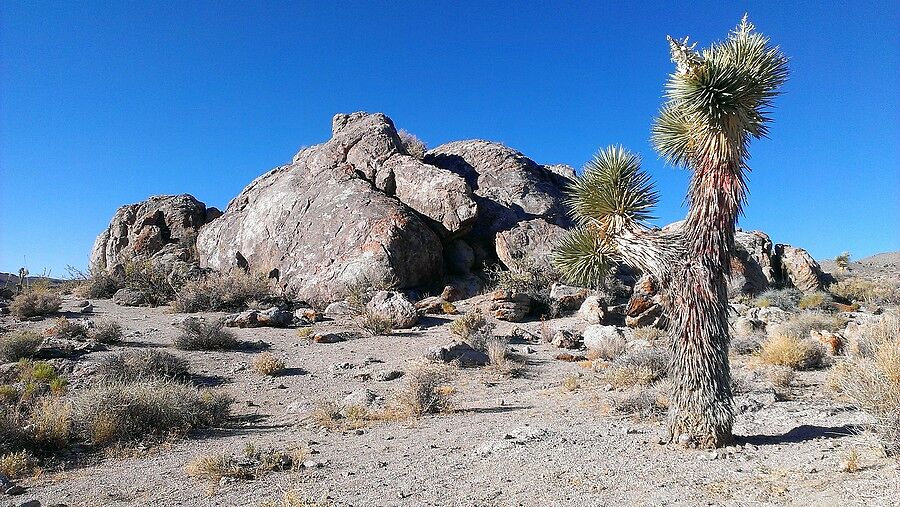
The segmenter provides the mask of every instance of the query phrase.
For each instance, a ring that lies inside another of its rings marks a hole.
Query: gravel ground
[[[758,380],[736,402],[747,410],[736,418],[737,445],[717,452],[690,450],[659,444],[663,423],[615,414],[608,401],[617,395],[590,368],[553,359],[561,351],[548,344],[512,345],[526,360],[525,374],[510,379],[480,368],[456,371],[454,407],[449,413],[401,421],[374,421],[361,429],[321,431],[310,416],[321,403],[367,388],[386,401],[405,380],[378,381],[366,375],[381,370],[406,370],[429,349],[449,342],[448,318],[425,318],[421,329],[324,345],[297,337],[293,329],[236,329],[239,339],[270,343],[270,352],[287,359],[288,373],[279,377],[261,377],[249,366],[256,352],[174,352],[189,360],[192,372],[234,396],[236,417],[230,427],[197,433],[167,443],[89,456],[18,482],[28,490],[18,497],[0,497],[0,505],[17,505],[34,498],[44,505],[93,506],[257,506],[290,490],[324,505],[356,506],[741,505],[890,506],[900,500],[900,462],[881,456],[867,435],[856,432],[867,417],[853,407],[833,399],[824,386],[828,371],[799,372],[789,390],[775,396],[772,386]],[[187,477],[184,465],[201,454],[242,452],[246,445],[283,448],[305,447],[311,450],[309,467],[289,472],[274,472],[255,479],[215,484]],[[95,301],[95,319],[116,319],[126,328],[127,341],[112,352],[134,347],[169,347],[178,330],[171,323],[178,316],[161,309],[119,307],[108,301]],[[79,358],[72,385],[89,382],[90,365],[109,352],[96,352]],[[734,357],[733,368],[739,375],[760,367],[750,357]],[[350,329],[350,322],[330,321],[315,325],[317,332]],[[848,454],[858,452],[861,470],[851,473],[841,471]],[[539,334],[541,324],[533,321],[519,326]],[[559,319],[552,326],[576,325],[573,319]],[[50,326],[46,321],[27,324],[38,329]],[[505,323],[497,332],[509,332],[511,326]]]

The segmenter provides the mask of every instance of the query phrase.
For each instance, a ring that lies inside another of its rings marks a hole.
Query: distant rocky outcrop
[[[186,276],[198,268],[194,247],[197,235],[202,227],[221,215],[220,211],[215,208],[209,208],[189,194],[153,196],[145,201],[120,207],[113,217],[109,225],[96,239],[90,257],[90,270],[94,273],[102,272],[123,275],[126,263],[133,260],[146,260],[164,268],[168,273]]]

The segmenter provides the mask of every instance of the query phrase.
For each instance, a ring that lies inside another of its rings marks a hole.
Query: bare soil
[[[128,308],[98,299],[92,319],[116,319],[126,330],[126,343],[86,355],[68,365],[74,388],[91,381],[91,368],[103,355],[135,347],[162,347],[186,358],[201,383],[223,389],[234,397],[234,417],[229,427],[196,433],[168,442],[69,459],[21,482],[27,493],[16,497],[0,497],[0,505],[17,505],[34,498],[44,505],[93,506],[258,506],[291,490],[325,505],[355,506],[740,505],[891,506],[900,500],[900,462],[883,456],[868,436],[859,432],[867,417],[849,404],[835,400],[825,387],[827,370],[798,372],[790,388],[778,393],[760,380],[737,399],[736,445],[720,451],[689,450],[659,443],[665,423],[620,415],[609,409],[609,399],[622,394],[610,389],[591,368],[554,359],[562,351],[546,343],[511,345],[527,361],[523,377],[501,377],[484,368],[457,370],[453,410],[448,413],[400,421],[374,421],[357,430],[320,430],[311,415],[323,401],[338,401],[350,393],[369,388],[386,401],[405,380],[378,381],[373,374],[379,370],[406,370],[429,349],[448,343],[450,317],[424,317],[420,329],[325,345],[297,337],[294,329],[234,329],[241,340],[266,342],[270,352],[285,359],[289,370],[281,377],[262,377],[251,368],[254,351],[184,352],[170,348],[178,330],[166,308]],[[242,453],[247,444],[277,448],[308,447],[312,466],[295,471],[273,472],[256,479],[212,484],[186,476],[185,465],[200,454]],[[733,368],[738,376],[761,367],[750,357],[733,357]],[[351,330],[350,321],[326,321],[315,325],[316,331]],[[845,462],[852,452],[859,453],[860,471],[843,472]],[[551,321],[551,326],[584,326],[571,318]],[[540,335],[540,321],[516,325]],[[41,330],[51,324],[46,321],[25,324]],[[496,333],[509,333],[513,325],[504,322]]]

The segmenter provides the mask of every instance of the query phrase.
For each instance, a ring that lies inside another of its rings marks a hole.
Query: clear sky
[[[775,241],[806,247],[816,258],[830,258],[847,249],[857,258],[900,248],[900,8],[898,2],[615,2],[286,2],[25,2],[0,0],[0,271],[16,271],[25,261],[33,274],[48,269],[60,276],[68,263],[84,269],[92,243],[118,207],[157,194],[189,193],[221,209],[256,176],[289,160],[298,148],[327,140],[332,116],[337,112],[380,111],[433,146],[453,140],[479,138],[501,141],[541,163],[566,163],[580,168],[598,148],[618,142],[640,153],[661,190],[659,225],[682,218],[687,172],[665,166],[649,144],[649,130],[671,67],[665,35],[690,35],[703,45],[723,38],[745,13],[791,57],[791,77],[777,103],[770,139],[752,144],[750,196],[740,227],[767,231]]]

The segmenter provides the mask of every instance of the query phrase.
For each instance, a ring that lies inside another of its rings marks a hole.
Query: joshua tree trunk
[[[670,320],[673,390],[670,402],[669,428],[672,441],[703,447],[717,447],[732,441],[733,408],[728,357],[729,341],[727,281],[734,244],[735,226],[746,194],[744,178],[749,140],[767,135],[768,111],[787,75],[787,58],[765,38],[744,18],[727,40],[699,53],[685,40],[668,39],[676,68],[667,85],[667,100],[653,126],[653,141],[658,151],[671,163],[693,170],[688,196],[690,210],[684,224],[675,230],[652,230],[643,225],[658,197],[648,175],[640,170],[638,157],[617,146],[600,152],[573,186],[569,204],[580,227],[567,236],[557,248],[555,263],[566,276],[577,283],[597,281],[613,262],[621,260],[654,276],[660,283],[663,303]]]

